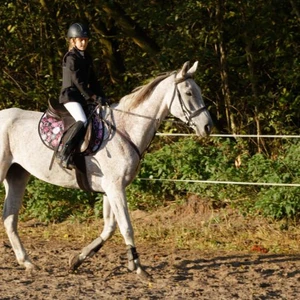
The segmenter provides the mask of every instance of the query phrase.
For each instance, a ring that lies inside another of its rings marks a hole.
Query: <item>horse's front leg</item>
[[[113,193],[108,193],[108,196],[104,196],[103,203],[103,209],[104,227],[102,232],[98,238],[97,238],[87,246],[83,248],[80,254],[71,257],[69,263],[70,269],[73,271],[77,269],[84,261],[88,257],[92,257],[96,252],[100,250],[106,241],[112,236],[116,229],[117,221],[119,226],[121,233],[124,237],[127,249],[127,253],[129,262],[128,266],[131,271],[136,270],[137,274],[144,278],[149,279],[150,277],[148,273],[144,271],[140,263],[139,257],[135,247],[133,229],[131,224],[129,215],[124,190],[123,196],[119,198]],[[119,199],[120,199],[124,201],[117,201]]]
[[[125,189],[123,188],[118,189],[116,186],[112,186],[111,188],[107,190],[107,194],[112,211],[115,217],[119,227],[121,233],[125,241],[126,246],[127,250],[128,260],[129,261],[128,268],[132,271],[136,270],[137,274],[146,279],[151,279],[150,275],[145,271],[141,265],[138,254],[136,250],[134,239],[134,233],[129,214],[128,209],[125,192]]]
[[[98,238],[93,241],[87,246],[82,249],[81,253],[70,257],[69,264],[70,270],[75,271],[84,261],[87,257],[91,257],[100,250],[106,241],[111,238],[116,229],[117,224],[113,213],[110,206],[108,199],[105,194],[103,197],[103,211],[104,227],[102,232]]]

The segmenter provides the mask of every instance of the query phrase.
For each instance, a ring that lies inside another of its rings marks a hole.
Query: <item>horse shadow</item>
[[[205,272],[205,270],[210,269],[217,269],[223,266],[234,269],[233,273],[237,273],[246,272],[244,267],[258,266],[259,270],[265,277],[271,276],[277,271],[271,268],[265,268],[266,265],[273,264],[282,264],[295,262],[296,264],[298,261],[300,267],[300,255],[286,254],[266,254],[260,255],[250,254],[248,255],[241,255],[221,256],[217,256],[209,259],[183,260],[175,264],[174,267],[178,272],[178,276],[175,276],[174,280],[180,281],[189,279],[190,275],[189,273],[196,270]],[[290,272],[287,270],[286,274],[286,278],[290,278],[295,277],[300,274],[300,268]]]

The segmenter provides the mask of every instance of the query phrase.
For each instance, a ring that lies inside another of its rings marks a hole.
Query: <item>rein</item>
[[[148,119],[155,121],[157,121],[158,123],[159,119],[157,119],[147,116],[134,113],[128,111],[124,111],[116,108],[112,108],[110,107],[111,110],[113,110],[124,113],[126,114],[135,116],[143,118]]]
[[[143,154],[146,152],[150,145],[156,133],[156,130],[149,144],[143,153],[140,153],[140,152],[137,146],[133,143],[131,139],[121,131],[114,125],[110,123],[106,120],[103,120],[108,127],[113,130],[117,133],[128,142],[135,151],[137,154],[140,160],[143,158]],[[116,108],[113,108],[109,107],[110,110],[116,111],[130,115],[147,119],[154,121],[157,123],[159,122],[159,119],[154,118],[147,116],[134,113],[128,111],[124,111]]]
[[[138,148],[124,133],[119,130],[118,130],[116,126],[111,124],[111,129],[115,130],[115,132],[116,132],[127,141],[136,152],[139,157],[140,161],[142,159],[143,155],[144,154],[141,154]]]

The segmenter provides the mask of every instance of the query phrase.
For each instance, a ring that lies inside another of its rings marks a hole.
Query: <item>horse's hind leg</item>
[[[29,270],[35,268],[35,266],[30,260],[27,255],[25,250],[19,237],[17,228],[18,224],[18,218],[19,210],[21,206],[24,193],[26,185],[28,182],[30,175],[28,172],[19,165],[13,164],[9,169],[5,178],[4,183],[6,194],[4,205],[3,218],[4,226],[17,260],[20,265],[25,266],[26,270]]]
[[[69,266],[72,271],[76,270],[83,262],[87,257],[92,257],[95,253],[99,251],[107,240],[112,236],[116,229],[117,224],[106,195],[104,195],[103,198],[103,211],[104,227],[102,232],[98,238],[97,238],[93,241],[87,246],[83,248],[80,254],[76,255],[70,257]]]

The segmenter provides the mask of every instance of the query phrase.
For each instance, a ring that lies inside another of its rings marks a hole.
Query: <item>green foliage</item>
[[[264,216],[270,216],[277,219],[286,218],[299,218],[300,212],[300,187],[273,187],[271,188],[262,190],[259,195],[255,207],[259,211],[261,211]]]
[[[240,143],[229,139],[225,140],[215,139],[208,142],[192,139],[182,139],[175,143],[169,144],[158,150],[146,155],[142,165],[139,177],[129,188],[129,201],[134,208],[140,205],[150,208],[160,204],[167,200],[183,200],[191,194],[196,194],[200,197],[210,198],[216,207],[230,205],[238,207],[246,213],[254,212],[275,218],[281,218],[286,217],[290,218],[297,217],[300,211],[300,205],[299,188],[283,187],[272,187],[249,185],[193,183],[186,182],[190,180],[204,180],[240,182],[277,183],[299,183],[300,173],[298,169],[299,163],[299,143],[287,142],[279,155],[275,158],[268,158],[262,154],[257,154],[250,156]],[[155,203],[153,199],[160,199],[160,203]],[[162,179],[161,181],[150,179]]]
[[[24,199],[24,206],[22,216],[23,218],[34,217],[42,221],[50,222],[61,221],[71,216],[75,216],[79,219],[84,219],[93,216],[102,216],[102,201],[99,200],[100,194],[88,193],[80,190],[70,189],[54,186],[33,178],[27,187]]]
[[[232,115],[238,133],[266,133],[279,134],[299,132],[300,123],[299,102],[300,63],[299,54],[299,8],[284,1],[259,0],[253,5],[248,1],[178,1],[151,1],[147,2],[123,0],[109,1],[40,1],[35,0],[25,3],[21,1],[7,1],[1,6],[0,17],[3,41],[0,46],[2,55],[0,83],[0,108],[15,106],[35,110],[44,110],[49,99],[58,97],[61,84],[61,60],[67,48],[65,37],[68,26],[76,20],[90,24],[92,37],[89,50],[94,55],[96,71],[107,95],[116,101],[149,78],[157,73],[178,69],[187,60],[199,60],[199,71],[195,78],[202,88],[207,104],[214,116],[216,125],[221,132],[232,130],[228,116]],[[274,146],[268,143],[265,148],[270,152]],[[230,94],[230,105],[225,105],[227,95]],[[105,6],[110,6],[112,11],[105,10]],[[226,84],[228,92],[223,92]],[[113,74],[120,80],[115,81]],[[223,53],[219,52],[222,45]]]
[[[281,218],[285,217],[292,218],[300,216],[300,187],[272,187],[267,189],[265,188],[261,190],[258,196],[258,200],[256,201],[255,206],[257,209],[261,210],[264,215],[271,216],[275,218]],[[300,172],[299,168],[300,158],[299,160],[300,151],[299,142],[291,145],[290,144],[285,147],[285,155],[280,156],[271,161],[272,168],[269,167],[270,173],[265,179],[268,179],[273,182],[282,183],[289,183],[300,184]]]

